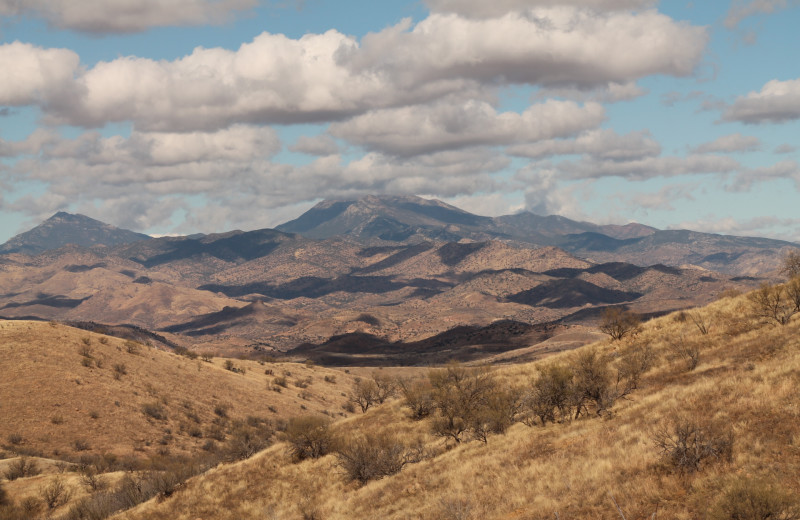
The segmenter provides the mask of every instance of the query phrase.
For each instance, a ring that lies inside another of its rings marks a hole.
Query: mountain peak
[[[70,244],[83,247],[104,246],[115,246],[152,238],[147,235],[116,227],[84,215],[59,211],[39,225],[30,230],[15,236],[4,244],[0,245],[0,254],[17,253],[32,255],[59,248]]]

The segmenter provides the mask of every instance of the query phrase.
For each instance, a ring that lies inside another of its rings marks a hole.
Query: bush
[[[354,384],[348,399],[351,402],[355,405],[359,406],[364,413],[374,404],[378,401],[379,388],[373,380],[363,380],[357,379]]]
[[[733,433],[729,430],[722,430],[706,426],[702,426],[691,420],[678,420],[669,427],[663,427],[656,432],[654,439],[655,445],[660,451],[665,462],[673,469],[681,473],[692,473],[698,471],[707,461],[731,461],[733,450]]]
[[[787,520],[800,520],[800,502],[796,496],[780,488],[774,483],[765,481],[739,477],[729,484],[705,517],[709,520],[762,520],[766,519]]]
[[[668,347],[675,357],[682,359],[686,363],[686,367],[689,372],[695,369],[699,363],[700,351],[700,343],[697,341],[689,340],[682,334],[678,335],[680,336],[668,338],[667,343]]]
[[[126,351],[130,354],[136,355],[139,354],[140,350],[140,344],[136,342],[128,340],[124,344]]]
[[[613,340],[620,340],[624,337],[634,333],[638,330],[640,323],[640,319],[636,314],[618,307],[610,307],[605,310],[602,316],[599,328],[602,332],[610,335]]]
[[[379,479],[399,472],[408,461],[405,446],[392,436],[384,435],[369,435],[359,436],[340,442],[336,450],[338,464],[349,478],[363,484],[371,480]]]
[[[239,423],[234,426],[227,448],[227,452],[230,459],[235,460],[242,460],[250,457],[268,447],[274,431],[268,423],[260,422],[254,425],[249,425],[245,423]]]
[[[480,433],[475,430],[475,426],[481,422],[491,395],[498,390],[495,380],[487,369],[469,369],[456,365],[450,365],[446,369],[429,372],[429,379],[432,389],[432,398],[438,412],[432,423],[432,430],[435,435],[452,439],[457,443],[461,442],[463,434],[471,430],[480,437]]]
[[[570,367],[573,373],[573,397],[576,419],[584,412],[588,414],[588,405],[593,405],[597,416],[613,406],[617,399],[629,391],[629,386],[620,391],[615,384],[616,382],[610,366],[609,358],[592,349],[585,349],[577,354]]]
[[[290,446],[292,457],[295,462],[311,458],[318,458],[324,456],[331,450],[333,443],[329,419],[324,417],[307,415],[293,418],[289,420],[285,433]]]
[[[772,285],[767,283],[763,283],[760,288],[749,295],[749,298],[753,305],[754,313],[756,316],[767,320],[772,320],[781,325],[786,325],[791,320],[792,316],[800,310],[800,279],[794,279],[786,285]]]
[[[71,490],[67,487],[62,479],[59,477],[52,480],[45,486],[39,489],[39,494],[41,498],[48,510],[53,510],[68,502],[72,494]]]
[[[76,439],[73,443],[73,447],[75,451],[85,451],[90,449],[90,445],[88,441],[84,439]]]
[[[41,471],[35,461],[23,456],[16,460],[10,463],[6,470],[5,475],[8,480],[11,481],[21,478],[38,475]]]
[[[532,426],[537,417],[544,426],[548,421],[554,422],[558,419],[568,418],[571,414],[571,406],[573,390],[572,385],[573,372],[568,368],[561,365],[553,364],[543,368],[538,368],[539,376],[532,384],[532,388],[523,401],[523,405],[527,413],[525,423]]]
[[[145,415],[152,418],[156,420],[167,421],[167,414],[166,410],[162,404],[157,402],[153,403],[147,403],[142,406],[142,410]]]
[[[412,381],[404,380],[399,381],[400,390],[404,400],[404,405],[411,410],[412,419],[416,420],[420,420],[430,415],[433,411],[435,407],[432,395],[432,388],[428,380],[416,380]]]
[[[0,485],[0,507],[8,505],[12,502],[11,501],[7,493],[1,482]]]
[[[22,444],[24,439],[22,435],[18,433],[13,433],[15,434],[9,434],[7,438],[9,444],[16,446]]]

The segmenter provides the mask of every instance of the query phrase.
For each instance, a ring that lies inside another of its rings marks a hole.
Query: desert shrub
[[[728,461],[732,460],[733,438],[732,431],[701,424],[692,420],[680,419],[667,426],[660,428],[654,436],[654,443],[659,450],[665,463],[672,469],[680,473],[692,473],[698,471],[708,461]]]
[[[53,415],[50,420],[52,424],[56,425],[60,425],[64,423],[65,421],[63,416],[59,414]]]
[[[273,379],[273,384],[276,386],[286,388],[288,385],[287,378],[284,376],[278,376]]]
[[[543,368],[537,367],[538,377],[533,381],[531,389],[522,401],[526,414],[525,423],[532,426],[537,417],[544,426],[548,421],[554,422],[558,419],[569,418],[571,408],[573,389],[572,385],[573,373],[567,366],[553,364]]]
[[[470,369],[456,365],[451,365],[444,369],[436,370],[429,372],[429,379],[432,389],[432,397],[437,413],[432,422],[432,430],[435,435],[451,439],[457,443],[461,442],[462,436],[480,422],[479,418],[488,404],[489,397],[497,388],[496,382],[489,371],[483,368]]]
[[[374,404],[378,401],[379,388],[373,380],[365,380],[357,379],[354,383],[351,391],[348,397],[348,400],[355,405],[359,406],[364,413]]]
[[[229,418],[229,411],[231,407],[230,404],[222,403],[215,405],[214,410],[215,415],[221,418]]]
[[[791,280],[800,277],[800,250],[796,249],[787,253],[783,259],[781,273]]]
[[[774,483],[760,479],[738,477],[728,484],[721,495],[708,512],[706,519],[711,520],[765,520],[769,519],[784,520],[800,520],[800,501],[796,495],[784,490]]]
[[[89,493],[95,493],[104,489],[107,487],[107,482],[103,476],[99,472],[95,465],[85,466],[80,468],[80,482]]]
[[[306,415],[292,418],[288,422],[285,433],[293,460],[297,462],[311,458],[317,458],[323,456],[329,452],[333,445],[333,438],[330,429],[330,422],[328,418],[319,416]]]
[[[156,420],[167,421],[167,413],[165,407],[161,403],[157,402],[152,403],[147,403],[142,406],[142,410],[145,415],[152,418]]]
[[[400,471],[407,462],[406,447],[394,437],[386,434],[373,435],[367,434],[340,441],[336,449],[337,464],[342,468],[349,479],[357,481],[362,484],[394,474]]]
[[[117,363],[112,366],[114,373],[114,378],[118,380],[120,379],[122,375],[126,375],[127,373],[127,368],[125,364],[123,363]]]
[[[72,495],[72,491],[67,487],[62,478],[58,477],[39,489],[39,495],[48,510],[53,510],[67,503]]]
[[[489,434],[504,434],[507,430],[516,421],[522,406],[522,390],[515,387],[507,388],[494,388],[479,405],[470,418],[470,432],[474,438],[487,444]]]
[[[599,327],[602,332],[610,335],[613,340],[620,340],[626,336],[635,333],[638,329],[640,325],[640,319],[636,314],[618,307],[609,307],[603,313]]]
[[[397,391],[397,380],[391,377],[376,372],[371,375],[376,388],[375,397],[377,403],[382,404],[388,399],[394,397]]]
[[[309,386],[309,382],[306,380],[302,379],[298,379],[293,382],[295,387],[303,389],[307,388]]]
[[[9,505],[11,504],[11,500],[7,492],[3,486],[1,482],[0,484],[0,507]]]
[[[588,413],[590,405],[594,407],[595,414],[600,415],[613,406],[616,400],[628,392],[629,388],[619,389],[616,384],[620,381],[615,378],[611,369],[609,358],[592,349],[585,349],[578,353],[570,365],[573,376],[573,399],[576,420],[583,413]]]
[[[107,345],[109,341],[107,336],[103,336],[98,339],[99,343],[103,345]]]
[[[90,445],[88,441],[85,439],[77,439],[73,441],[73,447],[75,451],[86,451],[90,449]]]
[[[792,316],[800,310],[800,281],[793,281],[786,285],[772,285],[764,282],[759,289],[753,292],[748,296],[753,308],[754,316],[770,321],[774,321],[781,325],[786,325],[791,320]]]
[[[7,440],[11,445],[16,446],[22,444],[24,439],[22,435],[18,433],[14,433],[7,436]]]
[[[403,401],[404,406],[410,409],[412,418],[416,420],[422,419],[430,415],[433,411],[435,407],[432,395],[432,388],[429,380],[399,380],[400,391],[403,397]]]
[[[12,462],[8,466],[5,472],[5,477],[10,481],[22,478],[38,475],[40,471],[36,461],[23,456]]]
[[[667,345],[674,357],[682,360],[685,362],[687,370],[691,371],[695,369],[699,363],[700,355],[700,347],[701,343],[687,338],[682,332],[681,334],[667,338]]]
[[[631,343],[620,351],[618,370],[619,378],[625,381],[631,390],[638,388],[641,376],[652,368],[655,362],[656,358],[654,351],[649,343]]]
[[[129,340],[124,343],[124,346],[127,353],[135,355],[139,354],[140,350],[140,344],[136,342]]]
[[[257,424],[251,425],[244,423],[237,423],[233,428],[226,450],[229,458],[233,460],[242,460],[250,457],[268,447],[272,438],[274,431],[268,422],[258,422]]]
[[[336,377],[333,375],[325,375],[323,379],[325,382],[330,383],[335,383],[336,381]]]
[[[201,360],[205,362],[209,362],[210,363],[213,359],[213,354],[209,352],[202,352],[200,355]]]

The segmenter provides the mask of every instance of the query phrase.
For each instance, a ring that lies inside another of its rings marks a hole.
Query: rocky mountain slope
[[[151,237],[147,235],[112,226],[83,215],[58,212],[41,224],[30,230],[15,236],[0,246],[0,254],[17,253],[32,255],[59,248],[70,244],[83,247],[104,246],[111,247],[150,239]]]

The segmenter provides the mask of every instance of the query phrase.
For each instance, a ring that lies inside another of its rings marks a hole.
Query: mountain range
[[[574,326],[593,326],[604,306],[622,305],[647,315],[706,303],[728,289],[745,289],[776,273],[785,252],[798,245],[770,239],[723,236],[687,231],[663,231],[641,225],[599,226],[555,216],[543,217],[528,213],[494,218],[475,215],[446,204],[414,197],[371,197],[355,200],[322,202],[298,218],[274,229],[154,238],[109,226],[84,216],[60,213],[3,245],[0,257],[0,316],[134,325],[158,332],[168,343],[223,352],[257,354],[286,352],[338,364],[377,364],[388,357],[398,364],[436,363],[447,357],[472,359],[558,340],[559,333],[575,334]]]

